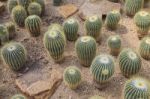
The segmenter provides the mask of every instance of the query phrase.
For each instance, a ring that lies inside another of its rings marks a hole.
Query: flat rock
[[[62,81],[62,75],[59,70],[53,70],[50,72],[46,71],[40,72],[43,70],[39,71],[35,71],[37,70],[30,72],[17,79],[16,80],[16,84],[22,92],[35,99],[49,99],[47,98],[52,96],[52,95],[55,91]]]
[[[5,10],[5,6],[4,3],[0,2],[0,14]]]
[[[70,16],[71,16],[77,12],[78,10],[78,9],[75,5],[71,4],[67,4],[65,5],[64,5],[58,8],[58,11],[61,16],[62,14],[62,17],[67,18]]]
[[[87,0],[81,7],[79,11],[79,15],[81,19],[85,20],[87,16],[95,15],[95,14],[101,17],[103,16],[101,15],[105,15],[110,11],[115,10],[119,10],[119,12],[121,8],[121,4],[119,3],[114,3],[107,0],[98,0],[94,2],[89,2],[91,1]]]

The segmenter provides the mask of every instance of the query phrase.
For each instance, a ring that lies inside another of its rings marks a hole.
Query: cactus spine
[[[79,27],[78,21],[72,18],[67,20],[64,22],[64,31],[68,40],[71,41],[75,41],[77,39],[78,33],[77,35]]]
[[[65,83],[68,87],[72,89],[76,89],[79,85],[81,81],[81,72],[80,71],[77,67],[73,66],[69,66],[71,67],[67,67],[64,72],[63,77]]]
[[[1,25],[0,23],[0,45],[2,45],[7,42],[9,41],[9,34],[7,30],[4,25]]]
[[[60,6],[62,2],[62,0],[53,0],[53,5],[56,6]]]
[[[9,38],[12,39],[15,35],[16,30],[15,25],[13,22],[8,22],[7,24],[6,22],[6,27],[9,34]]]
[[[92,63],[90,69],[91,72],[95,81],[99,83],[103,83],[107,82],[114,73],[114,61],[112,57],[108,55],[100,55],[96,57],[95,58]]]
[[[30,2],[28,9],[29,16],[30,15],[36,15],[41,16],[41,14],[42,10],[41,5],[35,2],[31,3]]]
[[[20,94],[17,94],[13,96],[12,95],[11,99],[27,99],[24,95]]]
[[[7,6],[8,8],[8,12],[11,13],[13,8],[18,5],[17,0],[8,0]]]
[[[92,61],[94,58],[96,54],[96,50],[97,46],[96,45],[96,41],[94,40],[95,39],[89,36],[84,36],[80,38],[76,41],[76,42],[75,46],[77,55],[79,60],[82,65],[86,66],[90,66]]]
[[[101,33],[102,24],[102,20],[97,16],[91,16],[90,18],[89,16],[85,22],[85,26],[87,34],[88,35],[93,37],[97,40],[95,41],[99,41]]]
[[[25,57],[27,57],[26,52],[26,50],[23,45],[19,43],[13,42],[14,43],[9,43],[5,45],[2,49],[1,53],[3,61],[13,70],[16,71],[20,70],[24,65],[26,61],[27,58]]]
[[[119,11],[115,10],[112,11],[107,14],[107,15],[105,23],[107,28],[112,29],[112,30],[116,29],[121,18],[121,15]]]
[[[27,16],[26,10],[21,6],[19,4],[18,6],[14,7],[12,11],[12,18],[13,20],[18,26],[23,27],[24,27],[24,23]]]
[[[41,29],[41,20],[39,16],[35,15],[31,15],[27,17],[25,21],[25,26],[28,30],[30,32],[31,36],[36,37],[40,35]]]
[[[141,67],[141,63],[142,65],[140,57],[136,52],[131,49],[125,49],[122,51],[121,52],[119,56],[119,64],[122,74],[126,77],[130,77],[136,74],[140,71]]]

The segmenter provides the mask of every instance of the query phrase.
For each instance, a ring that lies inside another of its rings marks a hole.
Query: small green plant
[[[66,40],[64,36],[64,33],[62,31],[56,30],[50,30],[46,32],[44,36],[44,43],[45,47],[48,51],[50,55],[54,60],[56,62],[61,62],[64,58],[64,54],[63,56],[66,43]]]
[[[17,0],[8,0],[7,4],[8,12],[11,13],[13,8],[18,5]]]
[[[16,30],[15,25],[13,22],[8,22],[7,24],[6,22],[6,27],[9,34],[9,38],[11,39],[14,38]]]
[[[31,2],[31,0],[17,0],[18,4],[24,7],[24,8],[27,12],[28,7]]]
[[[95,41],[99,41],[101,35],[102,21],[98,16],[90,16],[90,18],[89,16],[85,22],[85,27],[87,34],[88,35],[93,37],[97,40]]]
[[[78,21],[72,18],[69,19],[64,22],[64,26],[62,27],[64,27],[64,31],[68,40],[71,41],[75,41],[76,40],[78,36],[78,32],[79,26]]]
[[[143,38],[140,44],[139,51],[140,54],[142,58],[147,59],[145,60],[150,60],[150,37],[147,37]]]
[[[113,35],[115,36],[110,36],[107,41],[107,44],[110,50],[110,53],[115,56],[116,56],[120,53],[121,49],[121,39],[119,35]]]
[[[63,77],[65,83],[68,87],[72,89],[76,89],[79,85],[81,81],[81,72],[80,71],[77,67],[73,66],[69,66],[71,67],[67,67],[64,72]]]
[[[11,16],[13,20],[18,26],[23,27],[24,27],[26,16],[27,18],[27,12],[26,11],[22,6],[18,5],[19,6],[14,7],[12,11],[12,15]]]
[[[90,66],[93,60],[96,55],[96,51],[97,45],[96,47],[96,42],[93,37],[87,36],[82,36],[84,37],[80,37],[76,42],[75,46],[77,55],[79,60],[82,65],[86,66]]]
[[[4,25],[1,25],[0,23],[0,45],[4,45],[5,43],[9,41],[9,34],[7,30]]]
[[[62,0],[53,0],[53,5],[56,6],[60,6],[62,4]]]
[[[119,11],[115,10],[112,11],[107,14],[107,15],[105,23],[107,28],[114,30],[115,29],[118,27],[118,24],[121,18],[121,15]]]
[[[40,35],[41,29],[41,20],[39,16],[35,15],[31,15],[27,17],[25,21],[25,26],[28,30],[30,32],[31,36],[36,37]]]
[[[89,98],[87,99],[107,99],[101,96],[95,95]]]
[[[7,44],[2,48],[2,49],[1,53],[3,61],[13,70],[16,71],[20,70],[23,66],[24,68],[25,61],[26,63],[27,56],[27,54],[26,50],[22,44],[14,42],[12,42]]]
[[[95,58],[92,63],[90,67],[90,70],[92,74],[95,81],[99,83],[103,83],[107,82],[114,73],[114,61],[112,57],[108,55],[100,55],[96,57]]]
[[[133,16],[139,11],[143,8],[144,2],[144,0],[126,0],[125,3],[125,11],[128,16]]]
[[[148,32],[150,28],[150,14],[148,12],[144,11],[140,11],[137,13],[136,14],[134,18],[134,21],[137,27],[137,30],[139,38],[141,38],[149,34],[148,33]]]
[[[13,96],[12,95],[11,99],[27,99],[24,95],[20,94],[17,94]]]
[[[139,77],[135,77],[129,80],[125,83],[124,92],[124,99],[149,99],[150,97],[149,90],[150,92],[149,85],[148,81],[143,78]]]
[[[119,56],[119,64],[122,74],[126,77],[130,77],[136,74],[140,71],[142,62],[141,63],[141,58],[140,57],[136,52],[131,49],[125,49],[123,50],[122,50]]]
[[[33,2],[29,4],[28,11],[29,15],[36,15],[41,16],[42,10],[41,5],[39,3]]]

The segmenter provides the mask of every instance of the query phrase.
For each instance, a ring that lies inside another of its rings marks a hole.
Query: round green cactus
[[[60,6],[62,2],[62,0],[53,0],[53,5],[56,6]]]
[[[72,18],[70,19],[69,19],[64,22],[64,26],[62,27],[64,27],[64,31],[68,40],[71,41],[75,41],[76,40],[78,36],[78,32],[79,26],[78,21]]]
[[[31,1],[36,2],[40,4],[42,9],[42,14],[46,13],[45,12],[45,4],[44,0],[33,0]]]
[[[7,5],[7,6],[9,13],[11,13],[13,8],[18,5],[17,0],[8,0]]]
[[[115,56],[116,56],[120,53],[121,49],[121,39],[119,35],[114,35],[116,36],[110,36],[107,41],[107,44],[110,50],[110,53]]]
[[[147,35],[150,27],[150,14],[148,12],[144,11],[140,11],[137,13],[136,14],[134,18],[134,21],[137,27],[137,33],[138,31],[139,35],[138,34],[139,38],[141,38],[146,35]]]
[[[139,51],[140,54],[142,58],[147,59],[145,60],[150,60],[150,37],[147,37],[143,38],[140,44]]]
[[[122,74],[126,77],[130,77],[136,74],[140,71],[142,62],[141,63],[141,58],[140,57],[136,52],[131,49],[125,49],[122,51],[121,52],[119,56],[119,64]]]
[[[73,66],[69,66],[71,67],[67,67],[64,72],[63,77],[65,83],[68,87],[72,89],[76,89],[79,85],[81,81],[82,77],[81,79],[81,72],[80,71],[77,67]]]
[[[107,28],[112,29],[112,30],[116,29],[121,18],[121,15],[119,11],[115,10],[112,11],[107,14],[107,15],[105,23]]]
[[[125,3],[125,11],[128,16],[133,16],[139,11],[143,8],[144,2],[144,0],[126,0]]]
[[[18,26],[23,27],[24,27],[25,20],[27,16],[27,12],[26,11],[22,6],[18,5],[19,6],[14,7],[12,11],[12,15],[11,15],[13,20]]]
[[[136,78],[133,78],[129,80],[125,83],[124,92],[124,99],[149,99],[150,97],[150,93],[149,95],[150,90],[148,81],[143,78],[139,77],[134,77]]]
[[[24,65],[26,61],[27,57],[27,55],[26,50],[22,44],[14,42],[12,42],[7,44],[2,48],[2,49],[1,53],[3,61],[13,70],[16,71],[20,70]]]
[[[35,2],[31,3],[30,2],[28,9],[29,16],[30,15],[36,15],[40,16],[42,12],[42,9],[40,4]]]
[[[7,30],[4,25],[1,25],[0,23],[0,45],[2,45],[7,42],[9,41],[9,34]]]
[[[107,82],[114,73],[114,61],[112,57],[108,55],[100,55],[96,57],[95,58],[92,63],[90,69],[91,72],[95,81],[99,83],[103,83]]]
[[[65,44],[66,46],[66,40],[62,32],[63,31],[55,30],[50,30],[46,32],[44,36],[44,43],[45,47],[48,51],[51,57],[53,58],[55,62],[61,62],[63,60],[64,56],[63,53],[64,55]]]
[[[28,7],[31,2],[31,0],[17,0],[18,4],[24,7],[24,8],[27,12]]]
[[[35,15],[31,15],[27,17],[25,21],[25,26],[28,30],[30,32],[31,36],[36,37],[40,35],[41,29],[41,20],[39,16]]]
[[[9,34],[9,38],[12,39],[15,35],[16,30],[15,25],[13,22],[8,22],[7,24],[6,22],[6,27]]]
[[[107,99],[101,96],[95,95],[89,98],[87,99]]]
[[[76,42],[75,46],[77,55],[79,60],[82,65],[86,66],[90,66],[96,54],[96,50],[97,46],[96,45],[96,41],[94,40],[95,39],[89,36],[82,36],[84,37],[80,37]]]
[[[27,99],[24,95],[20,94],[17,94],[13,96],[12,95],[11,99]]]
[[[85,22],[85,26],[87,34],[88,35],[94,37],[96,40],[97,42],[100,38],[102,25],[102,20],[97,16],[91,16],[90,18],[89,16]]]

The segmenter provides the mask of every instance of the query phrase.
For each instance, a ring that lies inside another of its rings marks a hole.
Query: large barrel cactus
[[[128,16],[133,16],[139,11],[143,8],[144,2],[144,0],[126,0],[125,3],[125,11]]]
[[[115,56],[116,56],[120,53],[121,49],[121,39],[119,35],[113,35],[115,36],[110,36],[107,41],[107,44],[110,50],[110,53]]]
[[[8,0],[7,5],[7,6],[9,13],[11,13],[13,8],[18,5],[18,4],[17,0]]]
[[[143,38],[140,44],[139,51],[140,54],[142,58],[147,59],[145,60],[150,60],[150,37],[147,37]]]
[[[28,7],[31,2],[31,0],[17,0],[18,4],[24,7],[27,12]]]
[[[100,55],[96,57],[95,58],[92,63],[90,69],[91,72],[95,81],[99,83],[104,83],[108,81],[112,76],[114,73],[114,67],[115,69],[114,65],[114,61],[112,57],[108,55]]]
[[[28,98],[21,94],[17,94],[13,96],[12,95],[11,99],[26,99]]]
[[[134,21],[137,27],[137,30],[139,38],[141,38],[147,35],[150,28],[150,14],[148,12],[144,11],[140,11],[137,13],[136,14],[134,18]]]
[[[126,77],[130,77],[136,74],[140,71],[142,62],[141,63],[141,58],[140,57],[136,52],[131,49],[125,49],[123,50],[122,50],[119,56],[119,64],[122,74]]]
[[[150,97],[150,92],[149,94],[150,90],[149,87],[150,89],[149,82],[143,78],[139,77],[134,77],[136,78],[133,78],[129,80],[125,83],[124,92],[124,96],[123,94],[124,99],[149,99]]]
[[[41,16],[42,10],[41,5],[39,3],[33,2],[29,4],[28,11],[29,15],[36,15]]]
[[[88,35],[93,37],[97,40],[95,41],[99,41],[101,35],[102,21],[100,17],[99,19],[99,17],[95,15],[96,16],[92,16],[88,17],[86,21],[85,22],[85,27],[87,34]]]
[[[30,15],[32,16],[28,16],[25,21],[25,26],[28,30],[30,32],[31,36],[36,37],[40,35],[41,29],[41,20],[39,16],[35,15]]]
[[[94,40],[95,39],[89,36],[82,36],[84,37],[80,37],[76,42],[75,46],[77,55],[79,60],[82,65],[86,66],[90,66],[96,54],[96,50],[97,46],[96,45],[96,41]]]
[[[80,71],[77,67],[73,66],[69,66],[71,67],[67,67],[64,72],[63,77],[65,83],[68,87],[72,89],[76,89],[79,85],[81,81],[81,72]]]
[[[11,15],[13,20],[18,26],[23,27],[24,27],[25,20],[27,16],[27,12],[26,11],[22,6],[18,5],[19,6],[14,7],[12,11],[12,15]]]
[[[60,6],[62,2],[62,0],[53,0],[53,5],[56,6]]]
[[[4,25],[1,25],[0,23],[0,45],[2,45],[9,41],[9,34],[7,30]]]
[[[72,18],[69,19],[64,22],[64,26],[62,27],[64,27],[64,31],[68,40],[71,41],[75,41],[77,39],[79,26],[78,21]]]
[[[3,60],[12,70],[17,71],[21,69],[23,66],[24,68],[24,65],[26,61],[27,57],[27,53],[26,50],[22,44],[14,42],[12,42],[7,44],[2,48],[1,54],[3,59]]]
[[[56,62],[61,62],[63,60],[64,56],[63,53],[64,55],[65,44],[66,46],[66,40],[64,36],[64,33],[62,31],[56,30],[50,30],[46,32],[44,36],[44,44],[50,55],[54,60]]]
[[[114,30],[115,29],[116,29],[121,18],[121,15],[119,11],[115,10],[112,11],[107,14],[107,15],[105,23],[107,28],[110,29]]]

